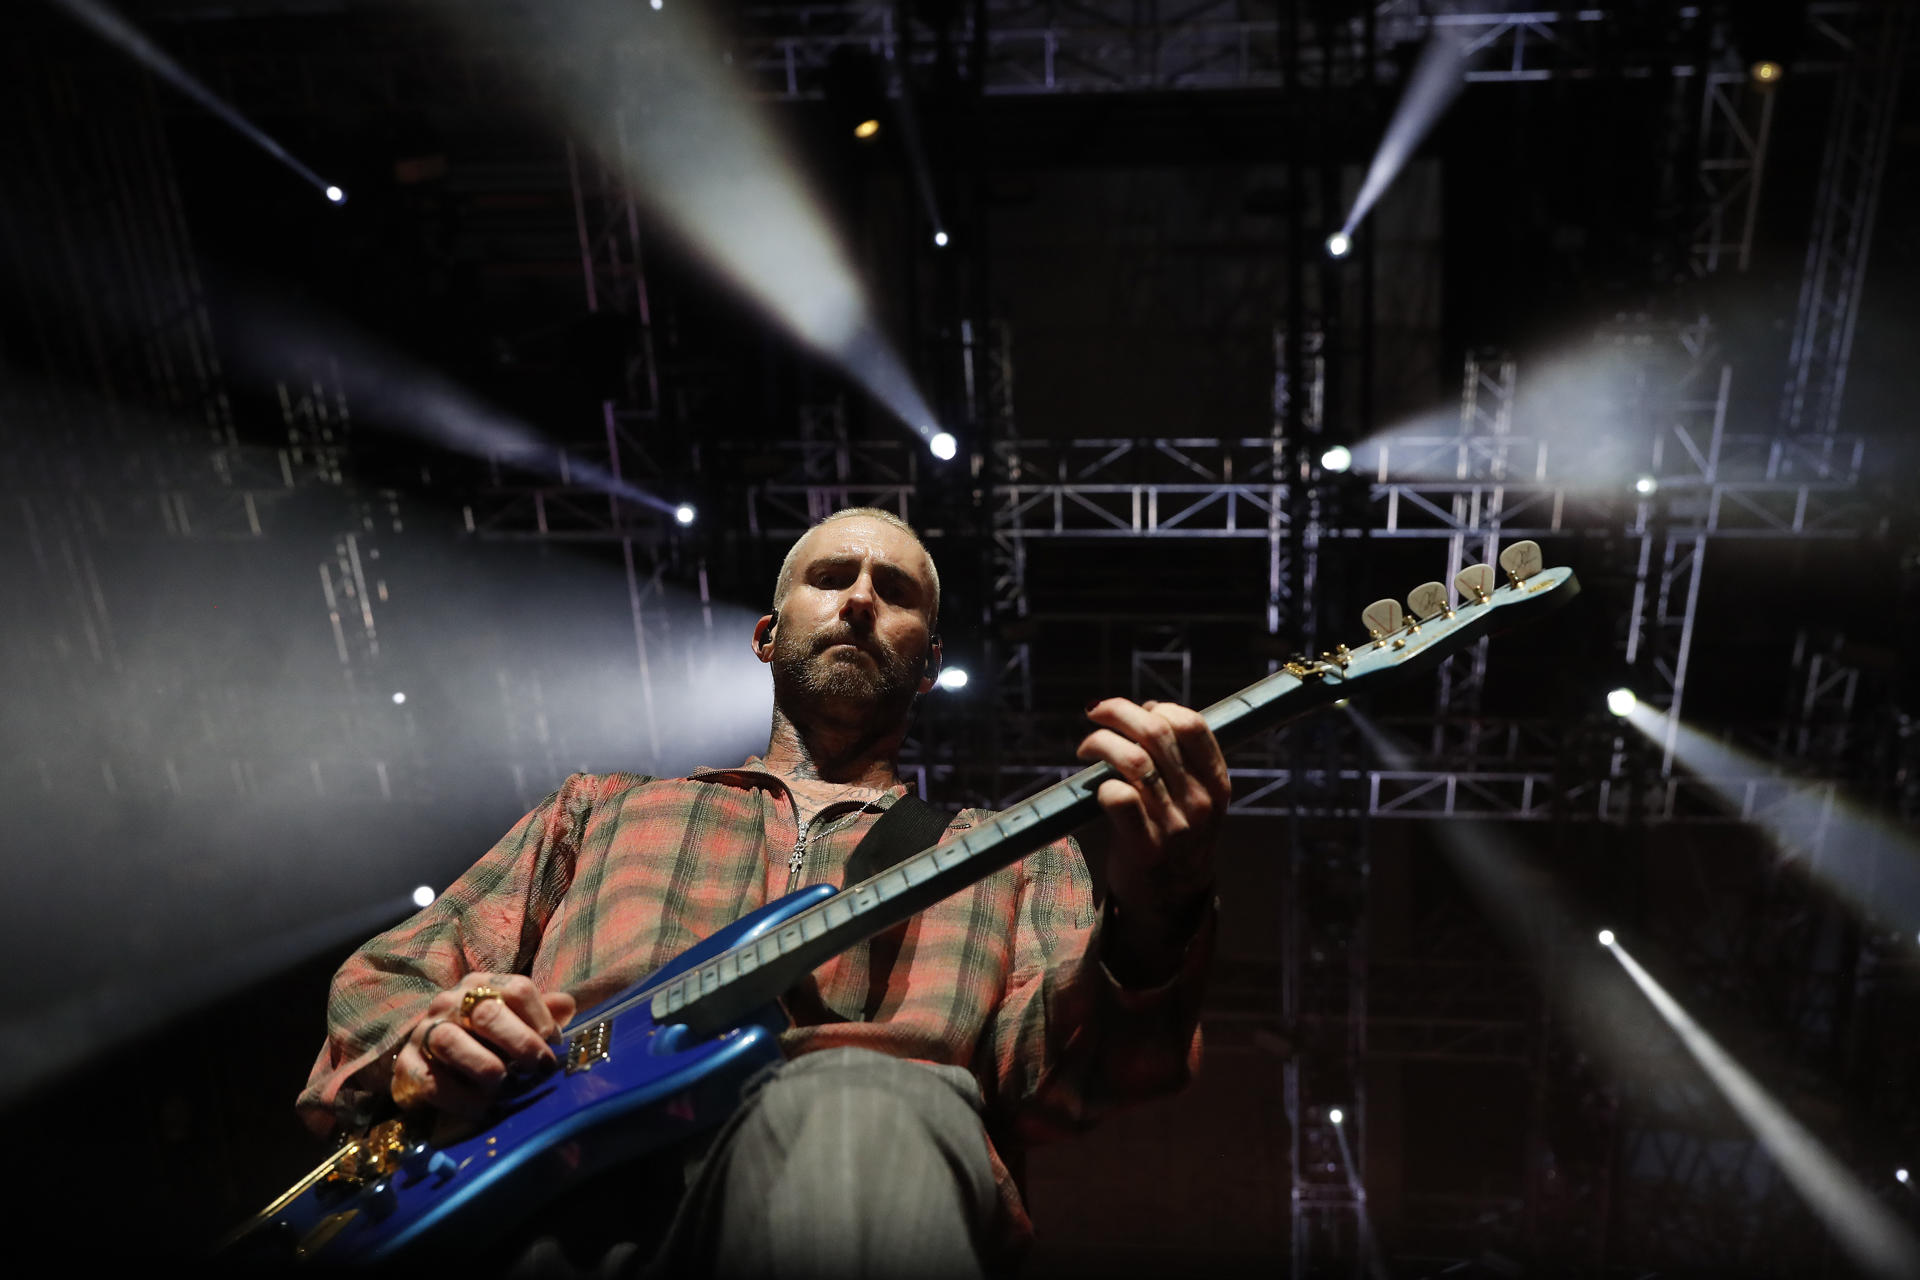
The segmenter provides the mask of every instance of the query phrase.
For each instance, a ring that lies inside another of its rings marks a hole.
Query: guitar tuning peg
[[[1477,563],[1464,568],[1455,576],[1454,585],[1461,596],[1480,604],[1487,603],[1496,584],[1496,575],[1492,566],[1482,563]]]
[[[1444,584],[1436,581],[1430,581],[1415,588],[1407,598],[1408,609],[1422,622],[1444,614],[1452,617],[1451,599]]]
[[[1381,641],[1399,631],[1403,625],[1404,615],[1398,602],[1390,598],[1376,601],[1363,610],[1363,622],[1372,640]]]
[[[1508,573],[1513,583],[1517,585],[1540,572],[1545,563],[1538,544],[1530,540],[1523,540],[1507,547],[1499,556],[1499,563]]]

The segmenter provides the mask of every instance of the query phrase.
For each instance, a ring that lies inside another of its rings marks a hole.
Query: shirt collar
[[[729,778],[768,780],[786,790],[785,780],[765,769],[763,758],[756,754],[748,757],[741,765],[729,767],[699,766],[686,775],[691,779],[720,781]],[[900,797],[908,793],[909,786],[905,781],[900,781],[871,800],[864,802],[866,806],[881,810],[889,809]]]

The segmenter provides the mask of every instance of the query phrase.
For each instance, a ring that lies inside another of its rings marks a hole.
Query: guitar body
[[[692,947],[648,979],[571,1020],[560,1070],[506,1091],[487,1123],[466,1135],[443,1143],[389,1121],[333,1157],[250,1223],[232,1247],[249,1259],[316,1262],[325,1266],[375,1264],[437,1244],[470,1250],[486,1242],[488,1223],[508,1224],[601,1170],[641,1157],[724,1121],[737,1106],[747,1078],[782,1056],[777,1037],[788,1021],[776,1004],[711,1037],[692,1037],[683,1024],[660,1025],[634,993],[665,981],[739,945],[761,937],[836,893],[831,885],[817,885],[768,904]]]

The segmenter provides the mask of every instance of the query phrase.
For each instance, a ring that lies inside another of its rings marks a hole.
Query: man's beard
[[[900,654],[871,633],[861,635],[842,625],[808,636],[778,632],[771,665],[777,703],[796,709],[823,709],[829,701],[846,701],[870,707],[877,719],[903,713],[911,704],[925,665],[923,659]],[[827,652],[839,644],[855,645],[869,660]]]

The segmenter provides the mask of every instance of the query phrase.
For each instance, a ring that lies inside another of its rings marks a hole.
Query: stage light
[[[1331,257],[1338,259],[1346,257],[1352,247],[1352,241],[1350,235],[1344,231],[1338,231],[1329,236],[1326,241],[1326,250]]]
[[[336,185],[328,185],[325,190],[324,194],[329,201],[338,204],[343,204],[346,199],[346,194],[343,189]]]
[[[969,678],[968,673],[962,668],[955,666],[948,666],[941,671],[936,680],[938,687],[950,691],[956,691],[963,688],[968,684]]]
[[[857,140],[868,141],[878,136],[881,129],[879,120],[872,118],[866,118],[854,126],[853,133]]]
[[[1338,1107],[1329,1109],[1327,1116],[1328,1120],[1336,1126],[1342,1124],[1344,1120],[1344,1112]]]
[[[392,702],[396,705],[404,705],[407,699],[406,694],[402,691],[395,691],[392,695]]]
[[[1599,944],[1605,947],[1610,947],[1614,945],[1615,939],[1614,933],[1611,930],[1603,929],[1598,932],[1597,937]]]
[[[1334,700],[1332,706],[1337,709],[1344,709],[1350,706],[1350,699],[1345,697]]]
[[[946,247],[949,242],[949,234],[943,230],[936,230],[933,237],[933,241],[936,247]]]
[[[957,455],[957,439],[950,433],[940,430],[929,439],[929,449],[937,459],[950,460]]]
[[[1346,446],[1336,444],[1325,450],[1321,455],[1320,462],[1324,470],[1336,473],[1345,473],[1352,464],[1352,453]]]
[[[422,885],[416,888],[410,897],[416,907],[424,908],[432,903],[436,897],[436,893],[430,886]]]
[[[1784,73],[1784,68],[1779,62],[1768,59],[1762,59],[1753,63],[1750,70],[1751,76],[1756,85],[1767,87],[1777,83]]]
[[[681,503],[674,510],[674,518],[681,526],[690,526],[696,518],[697,512],[691,504]]]
[[[1903,1167],[1895,1170],[1894,1176],[1897,1181],[1904,1185],[1909,1184],[1910,1180],[1910,1171]]]
[[[1634,491],[1643,496],[1650,496],[1658,490],[1658,481],[1652,475],[1641,475],[1634,483]]]
[[[650,7],[656,11],[660,11],[663,7],[663,0],[650,0]]]
[[[1630,689],[1618,688],[1609,692],[1606,696],[1606,704],[1609,712],[1618,717],[1626,717],[1637,707],[1637,697]]]

